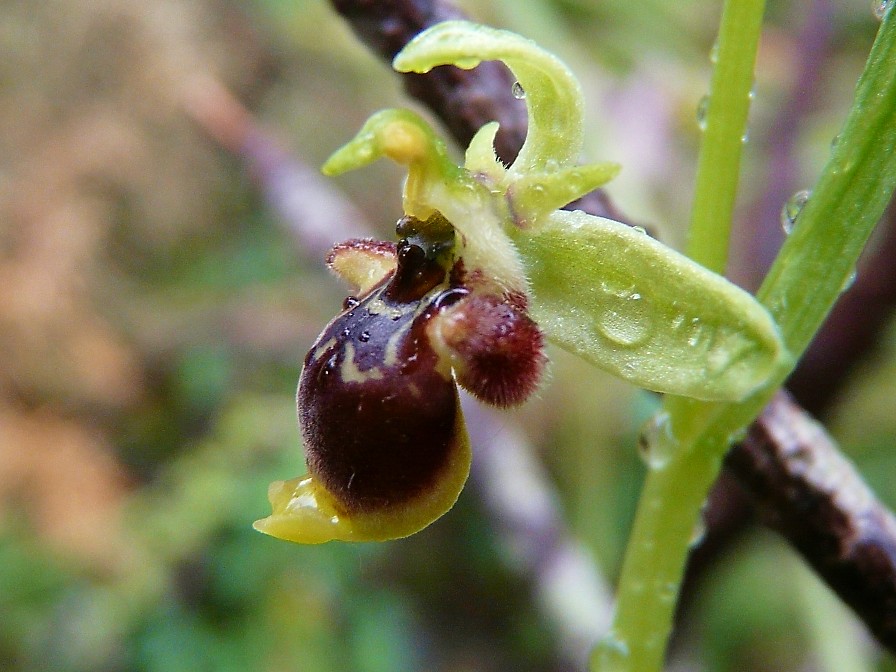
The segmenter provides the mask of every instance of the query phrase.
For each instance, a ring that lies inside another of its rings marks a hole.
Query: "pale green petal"
[[[618,174],[621,168],[617,163],[605,163],[566,168],[559,171],[545,174],[530,174],[516,179],[508,189],[507,194],[511,209],[517,218],[517,224],[523,226],[539,222],[543,217],[577,199],[608,182]]]
[[[578,81],[561,61],[529,40],[513,33],[463,21],[447,21],[433,26],[415,37],[394,59],[393,66],[400,72],[426,72],[439,65],[450,64],[469,69],[486,60],[501,60],[511,69],[525,93],[528,115],[528,132],[524,145],[509,172],[516,175],[534,172],[549,172],[574,164],[580,156],[583,140],[583,100]]]
[[[471,140],[465,154],[465,170],[481,179],[484,178],[493,185],[500,185],[507,170],[497,157],[494,150],[495,137],[499,127],[498,122],[489,122],[480,128]]]
[[[519,230],[511,234],[525,262],[533,293],[532,314],[552,341],[606,370],[647,389],[708,400],[740,400],[765,383],[786,356],[774,321],[753,296],[639,231],[613,221],[577,212],[556,212],[533,230]]]

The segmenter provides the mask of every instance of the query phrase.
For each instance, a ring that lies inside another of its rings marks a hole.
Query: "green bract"
[[[444,63],[470,69],[483,60],[502,60],[510,67],[526,95],[530,131],[517,159],[508,169],[495,156],[493,146],[497,123],[486,124],[469,144],[463,169],[451,162],[440,139],[423,119],[406,110],[385,110],[373,116],[355,138],[331,157],[323,169],[330,175],[357,168],[385,155],[409,167],[404,195],[404,212],[424,220],[438,211],[454,226],[466,265],[477,270],[499,290],[530,295],[532,313],[550,340],[604,369],[647,389],[708,400],[740,401],[767,381],[786,355],[773,319],[751,295],[645,234],[620,223],[582,213],[557,210],[612,178],[618,171],[616,164],[576,165],[583,141],[582,96],[577,82],[562,63],[530,41],[508,32],[460,21],[440,23],[417,36],[394,60],[396,70],[422,72]]]

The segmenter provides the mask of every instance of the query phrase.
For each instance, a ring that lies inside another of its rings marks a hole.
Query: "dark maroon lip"
[[[327,261],[334,268],[340,252],[391,256],[396,266],[362,296],[347,296],[342,311],[323,330],[306,357],[298,392],[299,417],[309,470],[348,512],[371,512],[409,502],[439,480],[459,443],[456,380],[484,402],[499,406],[520,404],[536,389],[545,365],[543,334],[527,313],[525,295],[484,293],[480,269],[468,272],[457,253],[453,228],[439,215],[425,222],[406,216],[396,227],[402,237],[397,244],[367,240],[347,241],[334,247]]]

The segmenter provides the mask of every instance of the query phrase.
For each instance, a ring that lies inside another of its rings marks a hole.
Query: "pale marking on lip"
[[[398,364],[398,349],[413,324],[413,321],[408,321],[389,337],[384,351],[383,364],[386,368],[392,368]]]
[[[314,349],[311,360],[314,362],[316,362],[329,350],[334,346],[338,344],[336,337],[332,337],[322,344],[316,346]]]
[[[354,360],[355,350],[353,344],[346,342],[344,352],[344,357],[340,367],[340,377],[342,381],[350,383],[364,383],[370,380],[381,380],[385,377],[383,371],[376,366],[364,371],[360,370]]]

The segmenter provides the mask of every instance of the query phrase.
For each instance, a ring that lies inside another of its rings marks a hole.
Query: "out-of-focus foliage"
[[[305,257],[288,230],[265,206],[238,160],[215,145],[185,112],[185,102],[212,76],[234,92],[295,155],[315,167],[374,111],[404,101],[397,78],[362,48],[324,0],[49,0],[0,3],[0,448],[0,668],[5,671],[232,670],[557,670],[570,665],[533,595],[532,577],[521,576],[472,488],[444,520],[411,539],[379,545],[293,546],[256,534],[249,525],[266,511],[266,484],[295,471],[302,461],[294,413],[294,390],[303,354],[343,297],[318,260]],[[560,55],[580,77],[588,98],[588,159],[619,161],[625,168],[612,193],[622,209],[678,242],[687,217],[698,131],[693,115],[706,85],[718,6],[711,2],[499,1],[465,4],[474,18],[526,34]],[[611,580],[618,568],[642,473],[634,438],[655,401],[557,352],[551,382],[524,410],[505,417],[527,431],[557,479],[568,520]],[[782,546],[763,536],[731,548],[695,587],[676,656],[711,671],[833,668],[822,634],[848,619]],[[812,182],[844,112],[876,26],[867,2],[838,3],[820,85],[798,131],[796,190]],[[791,93],[804,5],[772,2],[760,56],[741,204],[746,219],[768,189],[769,131]],[[896,349],[892,330],[887,344],[845,392],[835,429],[884,500],[895,505],[892,396]],[[385,236],[400,213],[399,170],[382,164],[337,181]],[[859,651],[870,651],[860,631],[848,626],[837,635]],[[868,669],[894,669],[868,653]]]

